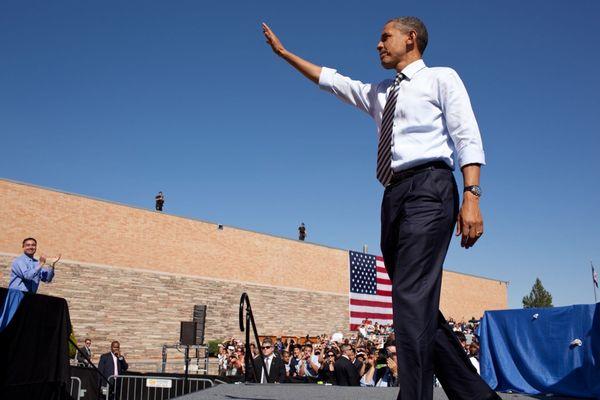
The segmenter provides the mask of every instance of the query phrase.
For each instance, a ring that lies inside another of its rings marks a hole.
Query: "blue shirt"
[[[51,282],[54,276],[54,268],[43,268],[36,259],[23,254],[15,259],[12,264],[9,286],[9,289],[17,289],[25,292],[36,293],[40,282],[40,280],[47,283]]]

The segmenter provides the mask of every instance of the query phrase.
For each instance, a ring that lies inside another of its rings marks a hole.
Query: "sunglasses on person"
[[[272,347],[269,345],[264,345],[266,346],[261,346],[262,349],[269,349]]]
[[[332,353],[326,355],[329,357],[333,357],[336,356]]]

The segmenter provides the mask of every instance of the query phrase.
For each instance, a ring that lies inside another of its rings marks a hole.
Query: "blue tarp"
[[[481,377],[496,391],[512,391],[530,394],[549,394],[600,399],[600,303],[589,305],[579,305],[551,308],[533,308],[518,310],[490,311],[485,312],[479,331],[481,345],[480,352]],[[581,346],[571,345],[574,339],[581,340]]]
[[[15,289],[8,289],[6,296],[3,303],[0,315],[0,332],[2,332],[10,322],[16,311],[24,295],[23,291]]]

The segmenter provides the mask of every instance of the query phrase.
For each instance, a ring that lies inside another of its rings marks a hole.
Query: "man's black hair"
[[[30,241],[28,240],[33,240],[37,245],[37,241],[36,239],[32,237],[27,237],[29,238],[25,238],[22,243],[22,246],[24,246],[25,242]]]
[[[422,56],[427,46],[428,42],[428,33],[427,29],[425,25],[419,18],[410,16],[405,16],[396,18],[395,18],[387,22],[394,22],[401,30],[406,31],[414,30],[416,32],[417,36],[416,40],[418,49]]]

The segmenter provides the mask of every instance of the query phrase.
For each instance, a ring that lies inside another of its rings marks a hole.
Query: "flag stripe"
[[[351,315],[355,315],[356,312],[369,313],[378,314],[382,314],[392,316],[392,311],[387,307],[369,306],[365,306],[353,305]]]
[[[386,270],[382,257],[350,251],[349,256],[350,282],[349,304],[350,330],[356,330],[365,319],[385,325],[392,324],[393,319],[391,293],[392,289],[392,285]]]
[[[351,304],[355,306],[365,306],[376,307],[389,308],[393,305],[392,304],[391,302],[377,301],[367,300],[351,299]]]
[[[383,314],[368,312],[363,312],[357,311],[351,313],[351,317],[357,318],[372,319],[377,318],[386,319],[390,319],[392,318],[392,314]]]
[[[361,300],[372,301],[389,303],[391,308],[392,301],[391,303],[391,296],[366,295],[357,294],[353,294],[351,300],[352,301],[357,300]]]

